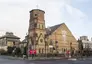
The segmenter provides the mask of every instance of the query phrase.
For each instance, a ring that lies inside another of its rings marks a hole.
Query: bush
[[[0,49],[0,54],[3,55],[7,54],[7,53],[4,49]]]
[[[12,47],[7,47],[7,51],[8,55],[11,55],[14,48]]]

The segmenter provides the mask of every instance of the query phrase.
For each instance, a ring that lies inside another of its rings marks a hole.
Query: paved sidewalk
[[[31,58],[33,57],[28,57],[28,59],[27,58],[23,59],[22,57],[18,57],[8,56],[0,56],[5,58],[8,59],[19,60],[68,60],[68,58],[62,57],[35,57]]]
[[[45,57],[33,57],[35,58],[29,57],[28,60],[59,60],[66,59],[68,58],[60,57],[47,57],[49,58]]]

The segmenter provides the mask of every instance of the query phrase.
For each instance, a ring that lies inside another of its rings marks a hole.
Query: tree
[[[20,48],[18,47],[16,47],[15,50],[15,55],[20,56],[21,52]]]
[[[83,50],[83,45],[82,40],[78,40],[79,46],[79,50]]]
[[[79,54],[81,55],[81,59],[83,55],[83,45],[82,40],[79,40],[78,38],[79,48]]]

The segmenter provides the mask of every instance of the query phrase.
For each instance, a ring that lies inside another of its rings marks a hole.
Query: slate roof
[[[8,38],[7,41],[11,41],[20,42],[20,41],[21,40],[17,39]]]
[[[21,42],[23,43],[27,43],[26,40],[28,39],[25,39]]]
[[[63,24],[65,24],[63,23],[61,24],[60,24],[47,28],[46,27],[46,31],[47,35],[51,35],[55,30]]]
[[[11,32],[6,32],[6,34],[5,35],[0,37],[0,39],[2,38],[6,38],[4,37],[9,38],[20,39],[20,38],[16,36]]]
[[[29,35],[26,35],[24,40],[22,40],[22,43],[27,43],[27,39]]]

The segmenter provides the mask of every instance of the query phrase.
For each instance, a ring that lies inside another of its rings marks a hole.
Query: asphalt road
[[[33,61],[35,60],[22,60],[14,59],[10,59],[4,56],[5,57],[1,56],[0,57],[0,64],[92,64],[92,58],[83,60],[43,60],[43,61],[41,60],[37,61],[39,60]]]

